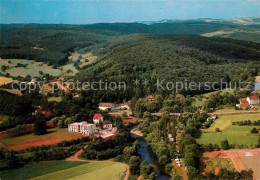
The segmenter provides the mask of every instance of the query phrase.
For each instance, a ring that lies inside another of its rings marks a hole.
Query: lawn
[[[119,180],[123,179],[126,168],[123,164],[121,164],[113,162],[94,162],[90,163],[63,170],[62,170],[44,175],[33,178],[35,180],[41,180],[52,179],[59,180],[70,179],[79,180],[84,179],[99,180],[103,179],[110,180]]]
[[[53,101],[57,102],[61,102],[62,101],[62,97],[49,97],[48,100],[48,102],[53,102]]]
[[[22,180],[25,179],[29,179],[35,177],[40,176],[58,171],[59,171],[75,167],[86,164],[86,162],[68,161],[54,161],[52,162],[36,163],[32,164],[28,164],[21,168],[12,170],[1,171],[0,175],[0,179],[7,180],[11,180],[18,179]],[[19,175],[19,178],[16,176]]]
[[[0,140],[0,147],[5,147],[12,150],[19,150],[28,148],[32,146],[40,146],[44,144],[45,145],[51,145],[56,144],[64,140],[69,140],[76,139],[81,137],[83,136],[79,133],[68,132],[68,129],[66,128],[50,128],[52,129],[48,129],[48,133],[47,134],[38,136],[39,135],[35,135],[32,133],[24,135],[12,137],[8,137],[2,138]]]
[[[0,86],[2,86],[2,85],[10,83],[14,81],[12,78],[9,78],[0,76]]]

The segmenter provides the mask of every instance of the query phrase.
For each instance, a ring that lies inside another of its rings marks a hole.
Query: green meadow
[[[253,134],[249,131],[255,127],[260,128],[256,126],[244,126],[232,125],[232,122],[240,121],[251,120],[252,122],[260,119],[260,115],[259,113],[257,114],[251,114],[229,115],[225,115],[221,116],[212,124],[210,128],[206,129],[202,129],[202,133],[201,138],[197,139],[198,143],[203,144],[216,144],[220,145],[222,140],[226,139],[228,140],[230,144],[234,144],[238,146],[244,145],[245,146],[255,146],[257,143],[259,134]],[[215,132],[216,128],[220,128],[221,132]]]

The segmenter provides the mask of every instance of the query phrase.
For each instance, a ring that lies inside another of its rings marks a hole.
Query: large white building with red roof
[[[252,95],[248,97],[247,98],[246,100],[248,101],[249,105],[254,105],[260,103],[258,95]]]

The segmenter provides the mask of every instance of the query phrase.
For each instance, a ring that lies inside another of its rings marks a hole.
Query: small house
[[[102,110],[107,111],[111,111],[115,109],[115,105],[112,103],[108,103],[103,102],[99,103],[99,109]]]
[[[98,124],[102,122],[103,122],[103,116],[99,113],[95,113],[93,117],[93,120],[94,124]]]
[[[254,105],[260,103],[258,95],[252,95],[248,97],[247,98],[246,100],[248,101],[249,105]]]
[[[103,121],[102,125],[103,123],[103,129],[112,129],[112,125],[111,121]]]
[[[248,108],[249,106],[249,102],[246,100],[240,100],[240,102],[239,107],[242,108]]]

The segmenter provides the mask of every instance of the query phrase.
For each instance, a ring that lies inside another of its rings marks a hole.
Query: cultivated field
[[[259,148],[257,149],[235,149],[224,151],[219,151],[207,152],[203,154],[203,162],[207,164],[211,159],[213,159],[220,162],[231,161],[236,171],[247,170],[250,168],[254,171],[253,175],[255,179],[260,179],[260,173],[259,169],[260,165],[260,150]],[[220,164],[215,166],[215,171],[220,168],[225,168],[225,167],[231,170],[232,170],[233,166],[231,168],[229,163],[224,163],[226,164]],[[204,170],[207,170],[207,166],[206,169]],[[214,168],[213,166],[212,169]]]
[[[17,175],[19,175],[19,179],[22,180],[28,179],[40,176],[51,173],[59,171],[64,170],[82,165],[87,164],[86,162],[70,161],[53,161],[51,162],[47,162],[28,164],[24,166],[24,167],[12,170],[1,171],[0,176],[1,179],[8,180],[12,180],[17,179]]]
[[[0,76],[0,86],[13,82],[14,80],[11,78],[4,77]]]
[[[210,128],[206,129],[202,129],[202,133],[201,137],[196,141],[201,144],[216,144],[220,145],[221,141],[225,139],[227,139],[228,140],[230,144],[241,145],[245,145],[249,147],[251,146],[255,146],[257,143],[259,134],[253,134],[249,131],[255,126],[244,126],[232,125],[233,120],[234,121],[240,121],[251,120],[252,122],[260,119],[260,115],[259,113],[257,114],[250,114],[228,115],[223,115],[218,118],[211,126]],[[215,132],[215,128],[219,128],[222,132]],[[255,127],[258,128],[260,127]]]
[[[1,138],[0,141],[0,146],[2,147],[6,147],[7,149],[14,150],[19,150],[28,148],[32,146],[51,145],[56,144],[64,140],[69,140],[76,139],[83,136],[79,133],[74,133],[70,132],[69,133],[67,128],[51,128],[53,129],[48,129],[48,133],[47,134],[38,136],[33,134],[34,133],[19,136],[13,137],[9,137]]]
[[[122,164],[111,162],[92,162],[86,164],[62,170],[51,173],[33,178],[31,179],[38,180],[44,180],[49,179],[62,180],[67,179],[80,180],[84,179],[99,180],[103,179],[110,180],[119,180],[123,179],[125,175],[126,167]]]

